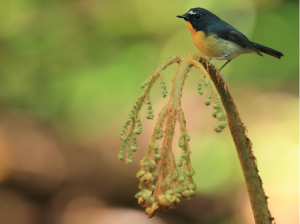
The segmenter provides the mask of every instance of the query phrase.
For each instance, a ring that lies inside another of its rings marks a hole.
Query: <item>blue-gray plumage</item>
[[[207,56],[211,59],[224,60],[228,60],[219,70],[219,71],[233,59],[238,56],[242,54],[253,53],[258,55],[263,56],[260,52],[262,52],[277,58],[280,59],[283,54],[278,51],[250,41],[245,35],[233,27],[229,24],[222,20],[214,14],[205,9],[201,8],[193,8],[183,15],[178,15],[177,17],[185,19],[188,27],[192,35],[193,42],[200,52]]]

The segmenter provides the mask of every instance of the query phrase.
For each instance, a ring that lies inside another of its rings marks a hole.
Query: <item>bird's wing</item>
[[[229,41],[231,41],[239,45],[244,48],[248,48],[254,50],[252,51],[256,51],[258,55],[263,56],[260,52],[260,51],[245,35],[239,31],[234,28],[230,29],[224,29],[220,32],[217,33],[217,36]]]
[[[240,46],[249,48],[254,50],[257,51],[257,49],[247,37],[243,34],[237,30],[236,29],[232,29],[228,30],[229,29],[225,29],[220,32],[217,33],[217,36],[222,38],[223,39],[228,40],[240,45]]]

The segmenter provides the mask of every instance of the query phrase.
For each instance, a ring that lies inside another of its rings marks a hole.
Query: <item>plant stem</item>
[[[266,196],[262,186],[262,181],[258,173],[259,172],[257,168],[256,159],[251,149],[252,147],[252,143],[246,135],[246,128],[242,122],[238,112],[237,108],[229,91],[227,87],[225,81],[223,84],[222,80],[215,70],[213,65],[205,58],[200,58],[203,60],[199,61],[203,65],[205,69],[209,69],[209,74],[221,98],[224,107],[226,111],[228,123],[236,148],[243,171],[252,208],[256,224],[271,224],[274,219],[271,215],[269,209],[268,210],[267,196]]]

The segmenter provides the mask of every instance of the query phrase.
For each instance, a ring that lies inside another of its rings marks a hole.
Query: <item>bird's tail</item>
[[[280,59],[282,55],[283,57],[284,55],[280,52],[275,50],[259,44],[255,43],[252,42],[252,43],[259,51],[267,54],[277,58]]]

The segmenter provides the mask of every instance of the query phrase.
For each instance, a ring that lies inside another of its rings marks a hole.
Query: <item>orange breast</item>
[[[218,42],[218,40],[214,35],[210,35],[206,37],[204,32],[202,31],[197,31],[192,27],[191,23],[187,21],[187,25],[191,33],[194,44],[201,53],[209,57],[222,57],[224,54],[222,48],[221,50]]]

